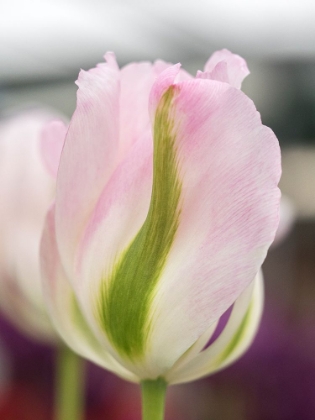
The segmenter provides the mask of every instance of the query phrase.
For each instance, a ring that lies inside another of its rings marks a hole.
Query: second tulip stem
[[[55,407],[55,420],[83,420],[84,392],[83,364],[84,360],[65,346],[61,346],[58,350],[56,384]]]

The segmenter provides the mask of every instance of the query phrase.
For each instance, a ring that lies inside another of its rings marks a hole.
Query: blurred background
[[[239,362],[214,376],[197,382],[171,388],[168,397],[166,419],[171,420],[310,420],[315,418],[315,23],[315,4],[313,0],[161,0],[157,1],[87,0],[1,0],[0,20],[0,118],[10,110],[37,105],[48,106],[70,117],[75,107],[76,95],[75,81],[80,68],[87,69],[101,61],[106,50],[114,51],[121,66],[131,61],[163,59],[175,63],[180,61],[185,69],[194,74],[215,50],[227,48],[247,59],[251,74],[244,82],[243,89],[254,101],[262,116],[263,122],[274,130],[280,141],[283,157],[282,191],[288,199],[284,213],[287,223],[282,239],[271,249],[264,265],[266,285],[266,303],[262,324],[253,346]],[[0,420],[50,420],[52,410],[53,350],[27,340],[2,317],[0,327]],[[86,420],[135,420],[140,418],[140,397],[138,388],[88,364],[87,409]]]

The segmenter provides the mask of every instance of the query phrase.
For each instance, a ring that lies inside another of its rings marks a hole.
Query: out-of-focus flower
[[[50,150],[53,143],[57,154],[58,149],[60,154],[66,129],[58,122],[49,124],[48,132],[44,127],[53,117],[52,113],[38,110],[33,110],[12,116],[1,122],[0,129],[0,299],[0,308],[15,325],[26,333],[38,339],[49,340],[54,339],[55,334],[44,305],[40,277],[39,251],[40,239],[44,223],[45,216],[53,200],[55,192],[55,181],[53,174],[56,169],[50,163]],[[59,162],[56,154],[54,162]]]
[[[224,50],[214,54],[195,78],[176,67],[162,62],[131,64],[119,71],[113,54],[106,54],[106,62],[89,71],[80,73],[77,107],[68,130],[58,172],[56,202],[48,215],[42,242],[42,270],[48,307],[55,326],[68,345],[82,355],[132,381],[163,377],[168,384],[192,380],[222,368],[244,352],[251,341],[260,318],[263,297],[261,276],[259,270],[278,225],[280,158],[278,142],[271,130],[263,125],[253,103],[239,88],[248,71],[243,59]],[[219,337],[210,346],[206,347],[222,314],[234,303],[233,309],[227,324]]]
[[[280,217],[279,224],[274,241],[272,245],[273,247],[281,243],[285,239],[292,229],[297,216],[294,204],[286,195],[282,195],[280,205]]]

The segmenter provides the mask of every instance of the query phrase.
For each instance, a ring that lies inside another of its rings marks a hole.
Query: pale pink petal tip
[[[114,69],[119,69],[116,58],[115,54],[113,52],[109,51],[110,52],[106,52],[106,55],[105,53],[104,58],[107,64]]]
[[[94,91],[98,86],[98,80],[102,85],[105,79],[107,79],[110,74],[118,73],[116,72],[119,71],[118,63],[117,65],[115,54],[112,52],[108,52],[103,56],[106,62],[98,63],[95,67],[90,69],[86,71],[82,69],[80,70],[77,81],[75,82],[78,87],[81,88],[85,87],[89,88],[90,86]]]
[[[208,77],[206,76],[210,73],[200,71],[199,69],[196,74],[196,78],[200,78],[203,79]]]
[[[67,126],[65,125],[63,121],[58,120],[54,120],[47,123],[43,128],[41,133],[40,146],[40,150],[44,165],[50,174],[56,179],[60,158],[61,154],[67,130]]]
[[[180,72],[181,63],[177,63],[177,64],[169,67],[160,74],[156,80],[153,86],[150,94],[149,103],[149,109],[152,116],[154,116],[155,110],[163,95],[170,86],[175,83],[176,79]]]
[[[205,66],[204,70],[207,76],[201,78],[207,78],[228,83],[236,88],[240,89],[242,82],[246,76],[250,73],[246,62],[243,58],[236,54],[231,53],[228,49],[223,49],[212,54]],[[200,78],[200,74],[196,77]]]

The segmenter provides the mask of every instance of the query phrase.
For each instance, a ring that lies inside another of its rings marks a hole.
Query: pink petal
[[[154,64],[146,63],[134,63],[125,67],[119,72],[118,68],[113,61],[113,56],[106,55],[107,61],[110,56],[111,64],[102,64],[88,72],[81,72],[78,82],[79,86],[77,108],[70,125],[60,165],[60,182],[58,182],[56,206],[57,222],[57,236],[64,264],[67,270],[72,270],[73,259],[75,254],[76,244],[78,244],[98,199],[112,172],[132,145],[145,135],[150,137],[151,128],[148,107],[148,101],[149,93],[156,78],[169,65],[162,61],[158,61]]]
[[[148,365],[157,367],[160,372],[169,368],[237,298],[256,275],[266,255],[267,250],[274,237],[278,222],[279,192],[277,185],[280,175],[280,154],[278,142],[271,130],[261,124],[260,117],[253,104],[242,92],[225,84],[198,79],[177,84],[171,114],[174,120],[175,145],[178,151],[179,172],[182,180],[181,210],[180,223],[175,240],[157,288],[152,310],[154,315],[151,344],[152,352],[148,359]],[[161,74],[161,84],[165,85],[165,77]],[[152,91],[159,91],[157,86]]]
[[[193,359],[184,365],[169,372],[166,379],[168,383],[178,383],[191,381],[213,373],[229,365],[239,358],[250,346],[254,338],[260,323],[263,308],[264,296],[263,276],[260,270],[253,282],[245,289],[235,303],[228,322],[220,335],[211,346],[201,352]],[[242,330],[241,335],[239,332],[240,326]],[[233,347],[231,349],[231,343],[233,343]]]
[[[67,131],[67,127],[62,120],[55,120],[48,123],[43,127],[41,139],[41,151],[43,160],[50,174],[56,179],[62,149]]]
[[[231,84],[230,83],[230,79],[229,79],[227,63],[224,61],[220,61],[211,72],[207,72],[197,71],[196,79],[197,78],[206,79],[219,81],[227,83]]]
[[[71,121],[66,138],[64,147],[60,162],[57,182],[56,205],[56,225],[57,239],[65,268],[70,274],[73,267],[73,258],[77,243],[80,239],[83,230],[104,186],[117,162],[119,149],[119,73],[110,56],[110,63],[104,63],[87,72],[81,71],[77,83],[79,87],[77,95],[77,107]]]
[[[158,79],[158,83],[154,84],[151,91],[149,101],[149,107],[151,118],[154,119],[156,109],[162,98],[166,90],[174,83],[176,79],[180,74],[180,64],[176,64],[168,68],[163,72],[161,74]]]
[[[77,257],[76,280],[73,284],[85,310],[92,319],[95,315],[100,296],[101,284],[108,279],[104,273],[110,272],[115,261],[129,245],[140,229],[146,218],[150,203],[152,183],[152,145],[151,138],[146,136],[134,144],[123,162],[119,165],[104,189],[87,227],[84,238],[81,243]],[[117,354],[116,358],[127,367],[124,360],[120,360]],[[127,366],[131,371],[133,366]],[[139,372],[132,370],[138,374]]]
[[[151,130],[151,124],[148,109],[148,98],[152,87],[158,75],[171,65],[160,60],[152,64],[148,62],[136,63],[132,63],[122,68],[120,74],[121,80],[120,103],[120,141],[122,148],[122,152],[126,151],[133,143],[143,136],[143,133]]]
[[[216,51],[209,59],[206,64],[204,69],[205,73],[199,72],[196,77],[207,78],[228,83],[236,88],[240,89],[242,82],[249,72],[246,62],[243,58],[238,55],[234,54],[227,50],[224,49],[220,51]]]
[[[48,213],[41,243],[41,259],[42,277],[47,308],[54,323],[56,329],[67,345],[82,356],[128,380],[137,381],[137,378],[118,364],[112,356],[103,348],[94,334],[93,329],[87,322],[79,306],[78,302],[71,286],[67,278],[61,263],[56,242],[54,220],[54,207]]]

